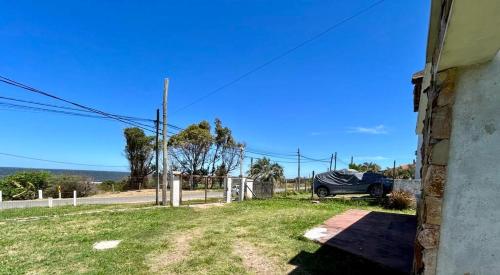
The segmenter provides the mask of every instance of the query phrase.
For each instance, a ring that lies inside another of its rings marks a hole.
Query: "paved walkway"
[[[312,229],[306,233],[306,237],[314,240],[322,244],[340,249],[395,270],[404,273],[410,273],[412,265],[413,255],[413,247],[416,231],[416,217],[412,215],[408,215],[366,211],[362,210],[349,210],[327,220],[322,226]]]

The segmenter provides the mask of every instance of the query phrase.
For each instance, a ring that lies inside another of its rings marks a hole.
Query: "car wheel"
[[[371,197],[382,197],[383,193],[383,190],[381,186],[377,184],[378,185],[372,185],[374,186],[370,187],[369,193]]]
[[[319,187],[316,192],[318,196],[318,197],[323,198],[329,195],[329,192],[327,188],[325,187]]]

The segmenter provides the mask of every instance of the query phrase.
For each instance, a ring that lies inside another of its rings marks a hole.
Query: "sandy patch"
[[[246,241],[239,240],[235,242],[233,250],[242,260],[245,268],[249,273],[254,274],[277,274],[282,273],[278,270],[280,270],[275,264],[270,257],[266,256],[261,249]]]

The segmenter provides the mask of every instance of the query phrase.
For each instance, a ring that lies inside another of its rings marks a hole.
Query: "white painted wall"
[[[442,215],[442,225],[437,262],[437,274],[497,274],[500,270],[500,91],[500,57],[498,53],[493,60],[486,64],[464,68],[459,70],[455,101],[453,109],[453,117],[447,180],[445,187]]]

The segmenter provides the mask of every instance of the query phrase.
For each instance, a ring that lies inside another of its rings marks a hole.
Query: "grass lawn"
[[[335,214],[354,208],[385,211],[364,201],[329,200],[315,205],[300,195],[291,197],[249,201],[211,208],[150,208],[113,212],[109,210],[120,208],[135,208],[139,206],[108,206],[104,207],[88,206],[45,209],[39,213],[35,210],[10,210],[0,211],[0,274],[51,273],[147,274],[151,273],[182,274],[237,274],[254,273],[281,274],[290,272],[305,273],[335,272],[339,274],[376,270],[376,266],[340,252],[321,249],[319,245],[302,237],[304,232]],[[105,240],[123,240],[117,249],[95,251],[92,247],[93,243]],[[21,221],[6,220],[15,216],[30,217],[41,213],[53,216],[37,220]],[[97,209],[107,211],[76,215],[66,215]],[[412,215],[412,210],[404,212]]]

